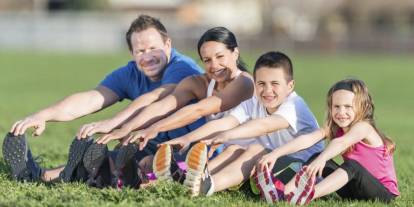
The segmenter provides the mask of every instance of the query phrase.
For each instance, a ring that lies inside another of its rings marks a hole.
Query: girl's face
[[[338,90],[333,93],[332,98],[332,103],[331,112],[333,120],[339,127],[347,129],[354,120],[355,118],[355,112],[353,102],[355,94],[354,93],[347,90]]]
[[[275,112],[278,108],[285,100],[289,94],[293,91],[294,85],[294,80],[287,82],[285,73],[282,69],[263,67],[255,71],[255,88],[257,97],[266,108],[267,112],[271,114]]]
[[[233,73],[238,70],[237,65],[237,61],[239,54],[237,47],[234,51],[227,49],[225,44],[218,42],[212,41],[204,42],[200,48],[200,53],[201,59],[204,65],[207,75],[218,82],[223,82],[231,79]]]

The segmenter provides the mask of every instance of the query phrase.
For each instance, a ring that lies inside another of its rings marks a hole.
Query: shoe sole
[[[85,153],[90,145],[94,142],[90,139],[84,139],[78,140],[76,137],[72,142],[69,149],[68,161],[65,167],[61,173],[60,176],[61,181],[65,182],[69,182],[72,181],[73,175],[76,169],[82,161],[83,158]]]
[[[158,180],[172,180],[172,176],[170,170],[171,166],[172,152],[171,146],[166,144],[164,144],[159,147],[154,157],[153,164],[153,169],[154,173]]]
[[[24,135],[19,136],[15,137],[8,134],[5,138],[3,144],[3,157],[6,163],[10,166],[11,170],[12,178],[15,180],[20,180],[19,177],[23,172],[27,170],[27,163],[26,165],[28,150],[27,141]]]
[[[256,171],[254,176],[257,188],[259,189],[260,193],[265,199],[267,203],[271,204],[275,202],[277,202],[282,199],[279,195],[273,181],[275,180],[267,168],[266,168],[264,172],[257,173],[257,171]]]
[[[133,143],[128,144],[128,145],[120,147],[117,155],[116,156],[114,163],[115,165],[115,169],[118,170],[122,170],[122,169],[130,160],[134,158],[135,154],[138,150],[137,146]]]
[[[86,151],[83,158],[84,167],[89,174],[89,178],[94,178],[97,176],[99,169],[107,157],[108,151],[107,145],[101,144],[93,143]]]
[[[206,167],[207,161],[208,160],[207,153],[207,148],[206,144],[202,143],[197,143],[191,148],[186,157],[187,173],[183,184],[188,187],[191,191],[191,197],[197,196],[201,193],[199,191],[200,187],[201,177]]]
[[[296,189],[288,196],[288,201],[290,204],[299,205],[303,205],[309,203],[313,197],[314,194],[315,180],[314,178],[310,178],[306,173],[306,167],[304,167],[297,173],[294,179],[295,179],[295,185]]]

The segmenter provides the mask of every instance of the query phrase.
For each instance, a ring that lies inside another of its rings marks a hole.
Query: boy
[[[293,68],[289,57],[280,52],[269,52],[259,57],[254,68],[255,89],[256,93],[254,97],[243,102],[231,112],[229,116],[208,123],[196,130],[182,137],[164,143],[167,144],[185,146],[192,142],[203,139],[202,143],[195,144],[187,155],[186,163],[188,168],[184,184],[191,189],[192,197],[201,194],[210,195],[215,192],[221,191],[241,183],[251,175],[258,159],[268,152],[290,141],[299,135],[315,131],[318,127],[317,121],[302,98],[294,92]],[[320,152],[323,148],[323,143],[319,143],[307,149],[279,159],[274,171],[279,171],[293,162],[305,162],[314,154]],[[207,145],[215,145],[223,143],[228,147],[219,155],[207,164]],[[156,155],[154,162],[161,159]],[[156,153],[162,155],[167,153]],[[159,149],[167,149],[164,147]]]

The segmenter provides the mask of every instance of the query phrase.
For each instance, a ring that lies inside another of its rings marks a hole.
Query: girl
[[[346,199],[369,200],[377,199],[384,202],[389,202],[400,194],[398,190],[392,155],[395,149],[395,144],[376,127],[374,119],[374,107],[373,102],[366,86],[361,80],[347,79],[338,82],[329,90],[327,100],[327,110],[326,127],[312,133],[301,136],[296,139],[264,156],[258,161],[258,170],[262,171],[272,167],[275,162],[280,156],[292,153],[309,147],[325,137],[332,140],[326,149],[301,170],[285,187],[284,193],[291,204],[303,204],[336,191],[339,196]],[[340,154],[341,154],[345,162],[339,166],[331,159]],[[275,189],[271,182],[267,183],[258,184],[260,189]],[[323,176],[323,180],[315,185],[315,175]],[[265,195],[269,192],[261,191]]]

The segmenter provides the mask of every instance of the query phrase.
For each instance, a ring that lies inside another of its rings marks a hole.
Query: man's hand
[[[41,135],[42,133],[45,129],[46,122],[45,120],[34,115],[26,117],[22,120],[15,122],[10,130],[10,133],[13,133],[14,136],[23,135],[28,128],[34,128],[32,135],[37,136]]]
[[[80,139],[86,138],[98,133],[102,133],[106,134],[110,132],[115,127],[111,121],[109,120],[104,120],[102,121],[89,123],[82,126],[79,130],[77,134],[77,138]]]

